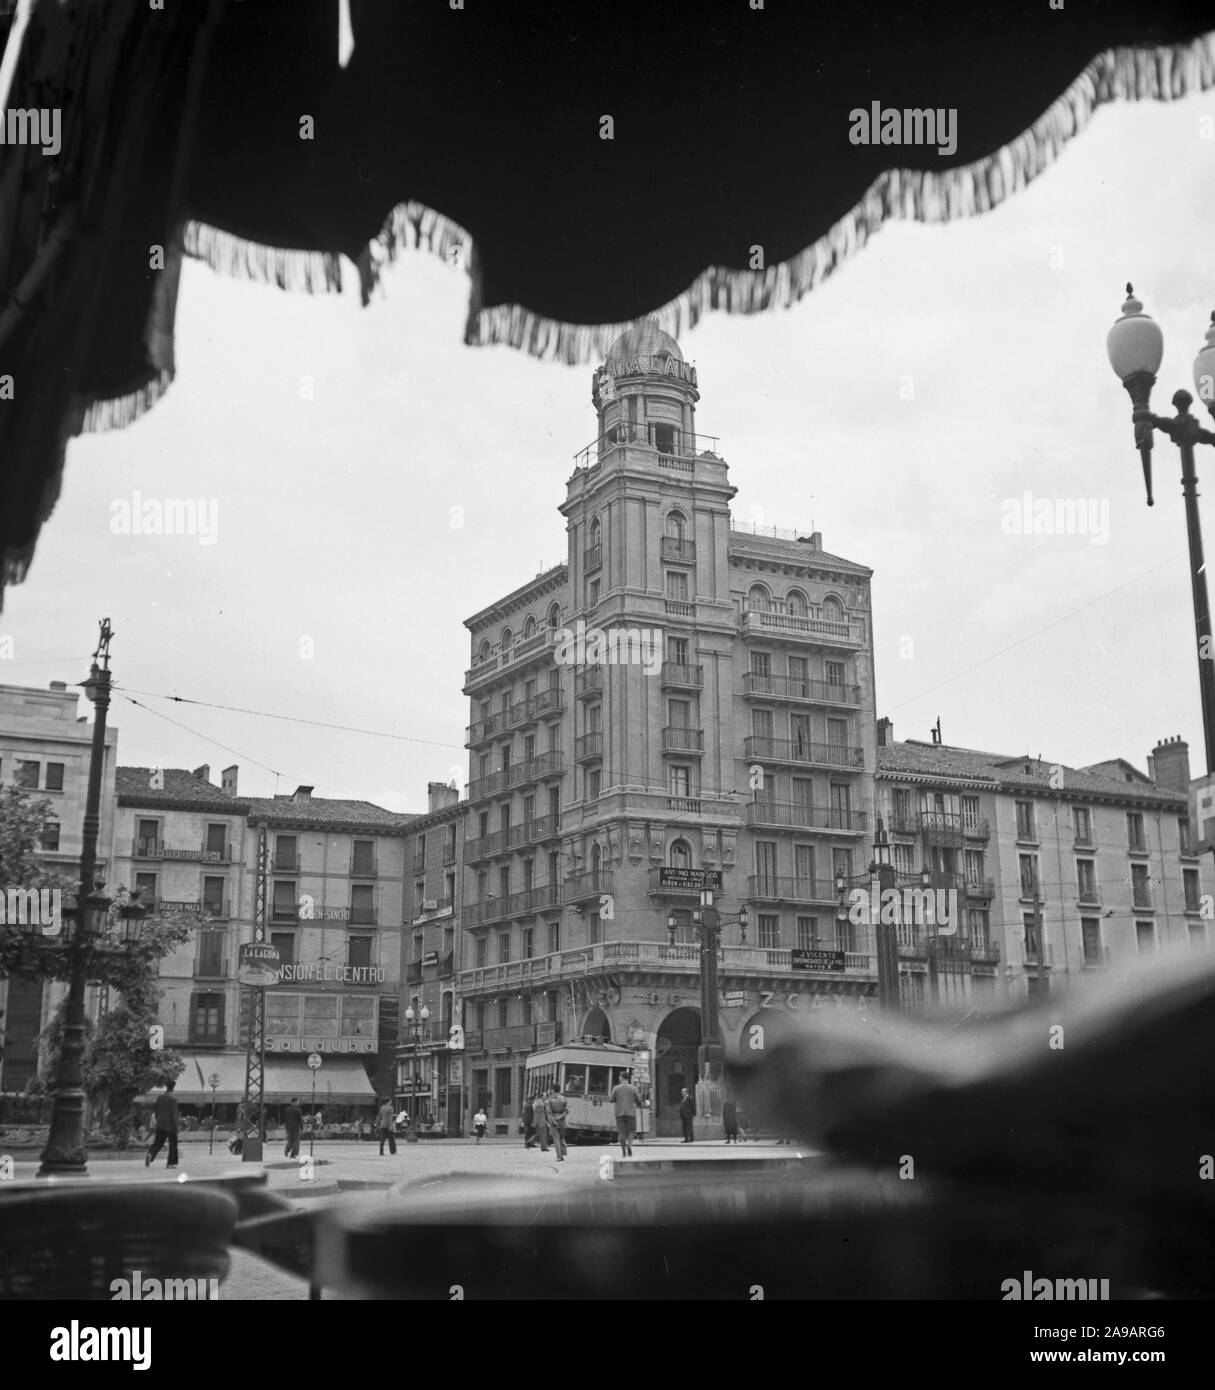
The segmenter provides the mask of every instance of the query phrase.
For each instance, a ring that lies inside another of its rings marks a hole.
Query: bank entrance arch
[[[697,1050],[701,1041],[701,1020],[699,1009],[680,1007],[669,1013],[657,1030],[655,1053],[655,1083],[653,1088],[652,1123],[655,1136],[679,1136],[682,1132],[679,1114],[680,1091],[685,1088],[694,1096],[697,1077]]]

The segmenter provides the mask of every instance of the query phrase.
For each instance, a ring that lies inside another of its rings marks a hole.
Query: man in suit
[[[286,1135],[285,1157],[290,1158],[299,1157],[300,1141],[303,1122],[302,1112],[299,1106],[298,1098],[293,1097],[286,1109],[284,1115]]]
[[[688,1089],[684,1087],[681,1091],[679,1111],[683,1132],[683,1143],[690,1143],[694,1142],[693,1119],[695,1112],[695,1102]]]
[[[153,1142],[145,1154],[145,1167],[150,1166],[167,1139],[168,1143],[167,1168],[178,1167],[178,1103],[174,1094],[175,1080],[168,1080],[164,1093],[156,1099],[154,1115],[155,1134]]]

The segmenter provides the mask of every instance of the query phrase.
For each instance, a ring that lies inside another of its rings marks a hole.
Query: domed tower
[[[663,455],[695,453],[691,443],[695,435],[695,405],[699,398],[695,367],[685,362],[676,340],[660,328],[653,315],[620,335],[610,346],[605,363],[594,372],[591,398],[598,414],[601,438],[611,443],[639,442],[655,446]]]

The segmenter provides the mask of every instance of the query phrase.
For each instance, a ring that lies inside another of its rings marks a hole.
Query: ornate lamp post
[[[109,645],[114,635],[108,619],[103,619],[89,678],[81,685],[95,709],[85,812],[83,817],[80,883],[75,910],[65,916],[63,945],[69,956],[68,989],[65,1004],[63,1034],[48,1140],[37,1176],[87,1176],[85,1138],[83,1072],[86,982],[90,942],[106,935],[111,900],[103,895],[96,880],[97,844],[100,826],[100,801],[105,749],[106,718],[110,702]],[[134,896],[124,918],[124,939],[137,930],[146,911]]]
[[[1151,454],[1153,429],[1165,434],[1179,447],[1189,552],[1202,711],[1208,773],[1215,772],[1215,656],[1197,499],[1194,445],[1198,442],[1215,445],[1215,433],[1203,429],[1189,412],[1194,398],[1182,388],[1172,396],[1176,416],[1160,417],[1150,411],[1150,395],[1163,356],[1163,336],[1157,324],[1147,315],[1129,283],[1122,315],[1108,332],[1107,345],[1108,360],[1132,399],[1135,442],[1141,456],[1148,506],[1152,506]],[[1215,418],[1215,312],[1203,346],[1195,358],[1193,373],[1197,395]]]
[[[410,1116],[405,1138],[408,1143],[418,1143],[418,1053],[421,1033],[430,1016],[429,1008],[423,1003],[419,1012],[415,1012],[412,1004],[406,1008],[404,1017],[412,1039],[412,1078]]]

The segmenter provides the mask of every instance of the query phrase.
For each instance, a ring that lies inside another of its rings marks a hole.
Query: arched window
[[[537,626],[535,616],[529,615],[526,621],[523,634],[525,640],[534,636]]]
[[[666,536],[682,541],[685,537],[686,521],[683,515],[677,511],[671,511],[666,518]]]
[[[840,600],[834,596],[829,596],[824,599],[822,606],[822,619],[829,622],[841,623],[845,621],[844,609]]]
[[[501,642],[501,648],[504,653],[509,651],[513,643],[513,635],[510,628],[505,628],[502,633]]]
[[[770,597],[766,587],[761,584],[755,584],[748,591],[746,602],[747,610],[766,612],[770,605]]]
[[[553,602],[548,611],[547,622],[550,630],[557,630],[560,626],[560,610],[558,602]]]
[[[692,853],[691,848],[687,841],[679,839],[672,842],[669,849],[669,865],[674,868],[687,869],[692,868]]]
[[[592,547],[599,545],[601,541],[601,526],[598,517],[592,519],[589,530],[589,546]]]
[[[800,590],[791,590],[786,597],[786,612],[794,616],[805,617],[808,612],[808,603],[805,595]]]
[[[491,654],[491,648],[488,639],[483,639],[478,651],[478,660],[481,662],[488,661]]]

